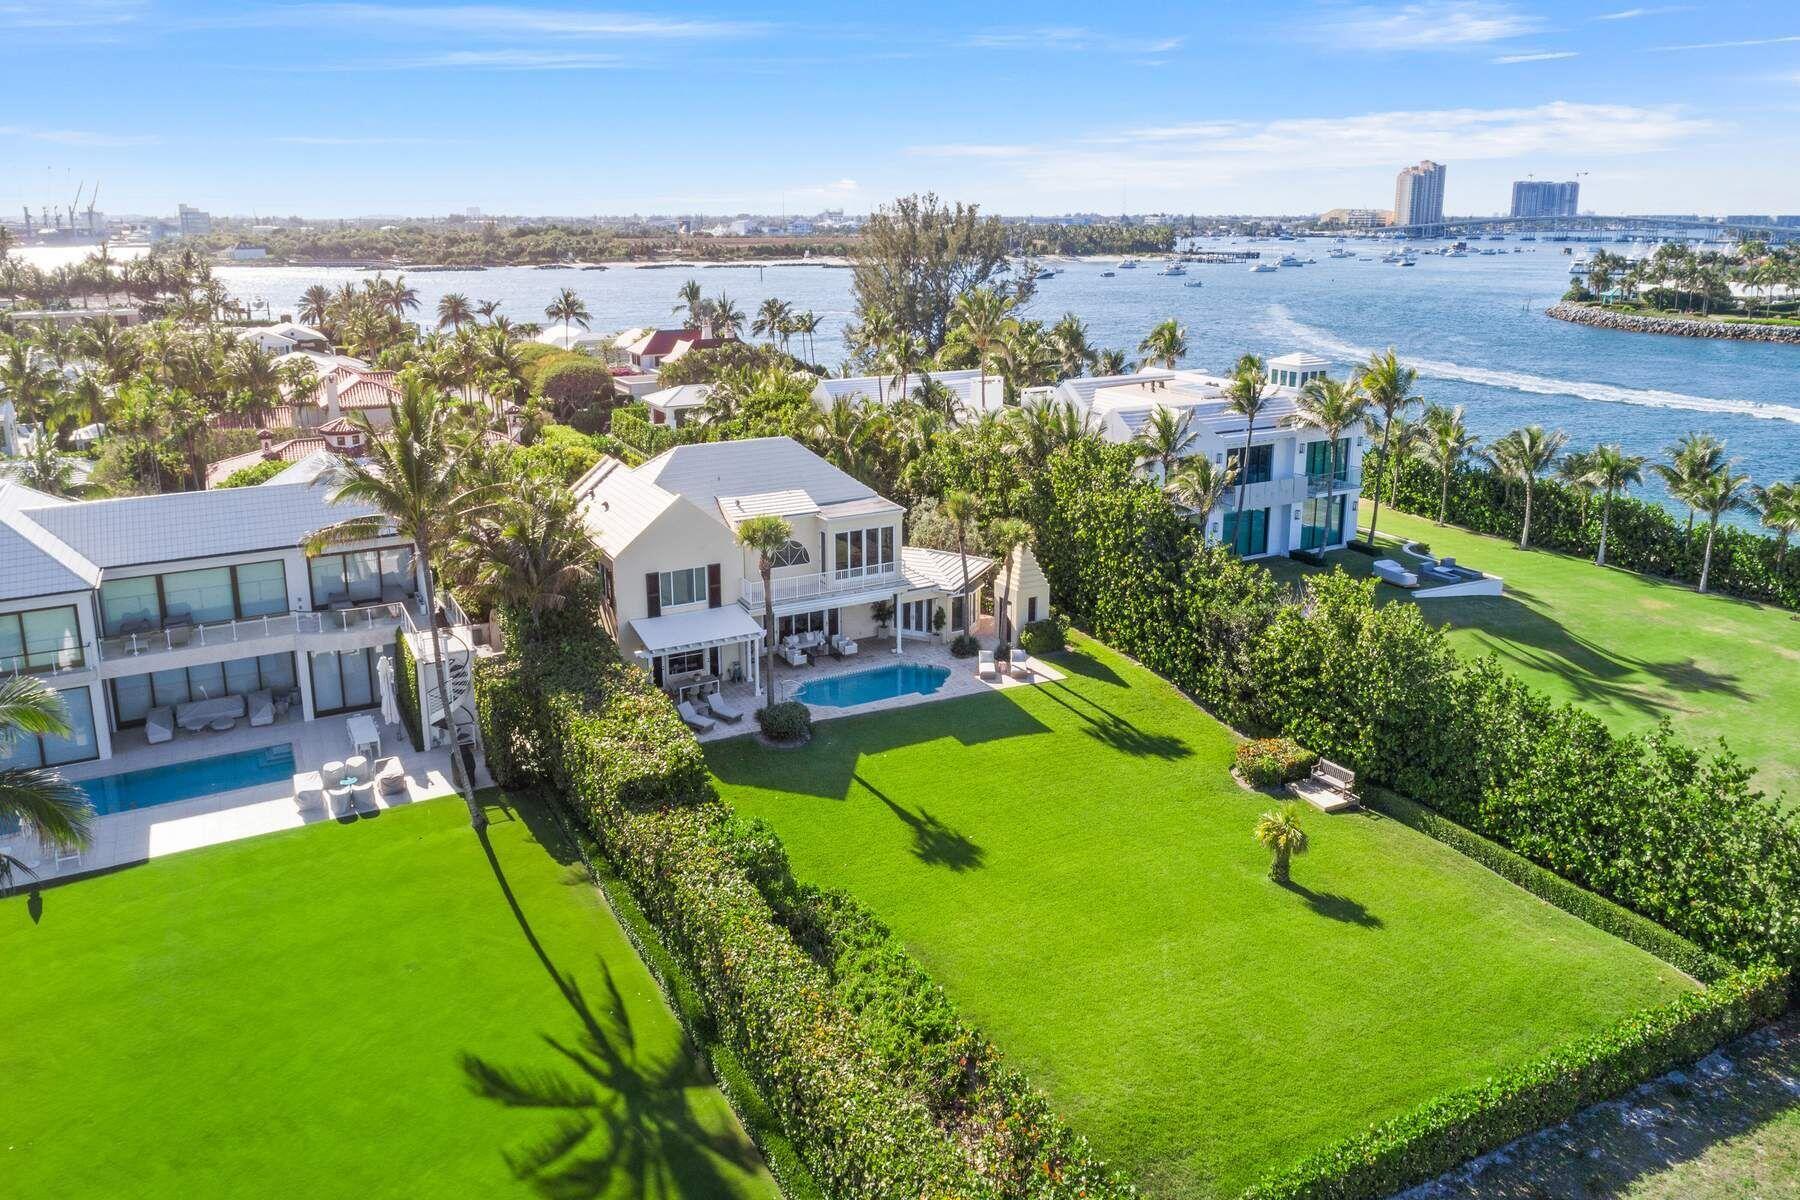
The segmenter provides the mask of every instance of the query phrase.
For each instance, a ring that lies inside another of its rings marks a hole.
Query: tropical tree
[[[764,599],[763,623],[765,632],[764,644],[766,669],[764,673],[766,704],[775,703],[775,647],[777,632],[773,603],[772,572],[775,558],[792,538],[792,525],[777,515],[765,514],[750,517],[739,524],[736,535],[737,542],[747,549],[756,552]]]
[[[94,813],[85,792],[52,769],[0,767],[0,817],[16,823],[46,845],[77,848],[90,844]],[[15,675],[0,683],[0,761],[9,758],[20,736],[66,736],[72,731],[59,696],[39,680],[27,675]],[[33,874],[23,862],[0,849],[0,890],[10,886],[15,869]]]
[[[448,326],[456,333],[460,332],[463,324],[475,321],[475,311],[466,295],[459,293],[448,293],[439,300],[437,307],[437,328],[442,329]]]
[[[401,400],[393,407],[390,427],[376,431],[361,413],[353,418],[367,447],[362,459],[340,459],[320,481],[328,486],[330,504],[350,503],[372,511],[318,529],[303,542],[309,556],[318,555],[334,544],[372,540],[389,530],[411,541],[422,568],[419,572],[437,687],[448,725],[450,692],[441,632],[438,626],[431,568],[438,555],[477,520],[487,515],[499,499],[500,485],[468,480],[461,459],[469,439],[455,404],[414,377],[402,376]],[[485,815],[471,794],[467,798],[471,825],[478,830],[487,824]]]
[[[741,310],[726,294],[722,293],[717,300],[712,302],[706,312],[707,319],[711,322],[713,337],[723,339],[736,339],[744,323],[744,316]]]
[[[1325,506],[1327,535],[1334,510],[1335,488],[1339,470],[1340,442],[1344,431],[1364,420],[1369,401],[1358,380],[1340,381],[1321,376],[1307,382],[1295,398],[1295,413],[1291,420],[1294,424],[1316,428],[1325,434],[1329,445]]]
[[[452,544],[451,556],[464,570],[458,573],[500,605],[524,612],[534,626],[544,614],[561,610],[576,587],[592,578],[599,568],[598,550],[577,513],[576,499],[560,481],[521,474],[508,481],[503,499],[471,521]]]
[[[1200,515],[1203,541],[1208,539],[1208,517],[1221,504],[1233,485],[1236,474],[1235,464],[1229,462],[1220,465],[1203,455],[1183,460],[1167,483],[1166,490],[1172,499]]]
[[[1027,523],[1018,518],[1004,517],[991,521],[986,530],[986,540],[1000,562],[1001,581],[995,605],[1000,648],[1010,646],[1013,639],[1012,621],[1007,602],[1011,580],[1011,560],[1013,551],[1029,542],[1031,531]]]
[[[878,359],[878,366],[897,388],[897,395],[903,399],[908,395],[908,383],[912,374],[920,369],[928,360],[923,343],[916,335],[902,331],[895,334],[882,349]]]
[[[1384,353],[1373,354],[1368,363],[1359,368],[1357,378],[1369,400],[1369,410],[1380,415],[1381,427],[1380,455],[1373,494],[1373,506],[1368,536],[1369,544],[1374,545],[1380,508],[1382,480],[1394,469],[1391,459],[1396,420],[1404,418],[1419,401],[1411,392],[1417,376],[1416,370],[1403,367],[1391,348]]]
[[[1242,460],[1238,467],[1238,493],[1236,511],[1241,514],[1245,509],[1251,452],[1256,420],[1265,405],[1267,385],[1267,376],[1264,363],[1257,356],[1248,354],[1241,357],[1235,365],[1226,392],[1226,410],[1245,417],[1246,429]]]
[[[1591,480],[1592,458],[1590,452],[1572,451],[1563,455],[1555,465],[1555,476],[1558,481],[1577,495],[1579,504],[1578,522],[1584,529],[1591,500],[1598,488]]]
[[[1427,405],[1420,426],[1419,455],[1439,475],[1440,493],[1436,524],[1442,526],[1446,521],[1448,490],[1452,477],[1466,457],[1478,444],[1479,438],[1468,431],[1464,422],[1464,406],[1450,407],[1433,403]]]
[[[1265,812],[1257,820],[1253,833],[1254,841],[1272,855],[1268,878],[1279,884],[1286,885],[1290,880],[1290,865],[1292,857],[1306,853],[1309,845],[1308,836],[1300,824],[1298,805],[1288,804],[1279,809]]]
[[[38,492],[57,497],[76,497],[88,491],[77,475],[75,459],[63,453],[58,443],[55,428],[46,422],[31,440],[24,453],[11,462],[11,474],[18,482]]]
[[[971,522],[979,519],[980,502],[972,492],[953,490],[946,493],[939,505],[939,514],[954,524],[956,544],[961,565],[962,585],[960,594],[964,600],[964,630],[972,629],[975,623],[973,607],[969,600],[970,582],[967,553],[968,529]]]
[[[781,344],[785,350],[786,338],[790,335],[793,312],[791,304],[774,297],[768,297],[761,304],[750,329],[753,335],[767,337],[771,345]]]
[[[1763,526],[1777,534],[1776,570],[1783,570],[1790,539],[1800,531],[1800,479],[1793,483],[1779,482],[1753,488],[1753,501]]]
[[[1158,324],[1142,339],[1137,348],[1146,363],[1157,363],[1172,371],[1188,351],[1185,331],[1175,319],[1168,319]]]
[[[701,285],[697,279],[689,278],[678,291],[678,299],[671,312],[678,315],[685,311],[689,328],[699,328],[706,305]]]
[[[1193,428],[1192,410],[1188,408],[1175,409],[1159,406],[1150,413],[1133,438],[1138,447],[1137,461],[1140,466],[1156,466],[1158,484],[1166,484],[1180,462],[1191,455],[1199,439],[1199,433]]]
[[[1651,464],[1651,469],[1663,482],[1672,497],[1688,507],[1688,515],[1684,538],[1690,544],[1697,513],[1696,494],[1703,483],[1726,465],[1725,444],[1710,433],[1688,433],[1665,451],[1668,462]]]
[[[11,400],[20,419],[33,422],[40,421],[44,407],[52,400],[58,380],[58,373],[32,343],[20,337],[12,337],[0,344],[0,398]]]
[[[1075,312],[1066,312],[1051,329],[1050,340],[1057,356],[1059,372],[1062,378],[1073,378],[1081,375],[1091,367],[1095,360],[1095,353],[1089,342],[1085,325]]]
[[[821,323],[821,318],[812,311],[808,310],[789,318],[789,327],[791,332],[802,335],[806,340],[807,362],[816,362],[813,338]]]
[[[1750,475],[1734,472],[1735,460],[1722,465],[1705,478],[1696,489],[1692,502],[1700,513],[1708,518],[1703,560],[1697,590],[1702,593],[1708,590],[1711,560],[1717,528],[1723,516],[1736,512],[1750,511],[1753,507],[1748,495],[1751,479]]]
[[[1523,521],[1519,547],[1523,550],[1529,548],[1535,486],[1538,477],[1553,464],[1567,439],[1562,431],[1546,432],[1541,426],[1531,425],[1510,432],[1495,442],[1486,455],[1487,461],[1501,475],[1522,484],[1524,498]]]
[[[1096,352],[1093,364],[1093,373],[1100,377],[1124,375],[1129,371],[1129,363],[1125,351],[1114,349],[1105,349]]]
[[[980,389],[980,408],[986,413],[986,383],[992,364],[994,351],[1001,346],[1018,326],[1012,314],[1015,304],[1014,299],[990,288],[978,287],[965,291],[956,298],[951,309],[950,342],[965,345],[974,352],[981,372]]]
[[[565,327],[565,349],[572,347],[572,334],[568,327],[578,325],[585,330],[589,328],[590,313],[584,302],[573,290],[564,287],[545,309],[545,316],[554,323],[562,323]]]
[[[313,284],[306,288],[300,299],[297,312],[299,318],[309,326],[320,326],[327,322],[333,299],[330,289],[322,284]]]
[[[1602,524],[1596,558],[1596,565],[1605,566],[1610,522],[1610,512],[1615,495],[1624,493],[1631,485],[1643,483],[1643,469],[1647,459],[1642,455],[1627,455],[1619,444],[1601,444],[1586,456],[1587,468],[1586,482],[1602,494]]]

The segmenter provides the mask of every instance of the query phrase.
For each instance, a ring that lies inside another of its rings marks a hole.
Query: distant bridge
[[[1602,232],[1655,232],[1688,231],[1699,234],[1770,237],[1782,240],[1800,237],[1800,227],[1692,217],[1636,215],[1584,215],[1576,216],[1496,217],[1467,217],[1451,218],[1437,224],[1380,227],[1379,231],[1416,236],[1437,236],[1483,232],[1535,232],[1539,231]]]

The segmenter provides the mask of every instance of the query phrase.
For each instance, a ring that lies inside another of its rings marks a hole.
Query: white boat
[[[1400,263],[1407,256],[1398,250],[1391,250],[1382,255],[1380,262],[1392,265]]]
[[[1588,273],[1589,269],[1589,264],[1587,259],[1583,258],[1576,258],[1570,263],[1569,273],[1572,275],[1583,275]]]
[[[1138,265],[1137,260],[1126,260],[1119,263],[1117,269],[1122,270],[1129,270],[1136,269]]]
[[[1306,264],[1294,254],[1289,253],[1282,256],[1278,262],[1278,267],[1300,267]]]
[[[1351,259],[1356,257],[1353,252],[1343,247],[1335,247],[1328,252],[1328,257],[1334,259]]]
[[[1273,263],[1260,261],[1250,266],[1249,273],[1275,273],[1279,268]]]
[[[1185,268],[1176,262],[1169,262],[1156,274],[1164,276],[1181,276],[1187,273]]]

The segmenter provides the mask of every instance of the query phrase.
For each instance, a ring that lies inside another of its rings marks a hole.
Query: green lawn
[[[729,801],[775,823],[800,878],[849,888],[895,927],[962,1007],[1099,1150],[1157,1196],[1225,1196],[1331,1140],[1693,985],[1660,962],[1540,902],[1423,835],[1371,815],[1305,818],[1313,843],[1286,890],[1271,883],[1250,827],[1270,800],[1241,790],[1228,775],[1233,736],[1155,676],[1086,641],[1060,661],[1067,681],[825,723],[803,751],[774,752],[745,737],[705,747]]]
[[[1428,543],[1433,553],[1505,577],[1503,597],[1424,601],[1420,609],[1433,620],[1450,624],[1452,645],[1473,656],[1495,652],[1509,669],[1558,700],[1574,701],[1623,731],[1646,731],[1665,715],[1689,742],[1709,743],[1719,735],[1759,770],[1759,785],[1772,796],[1786,795],[1790,806],[1800,804],[1800,738],[1794,735],[1792,714],[1800,711],[1800,624],[1789,611],[1716,594],[1700,595],[1690,586],[1596,566],[1589,560],[1541,550],[1519,551],[1516,544],[1383,509],[1378,530]],[[1366,555],[1339,551],[1329,560],[1365,576],[1372,560]],[[1269,568],[1288,580],[1312,569],[1290,560],[1272,560]],[[1384,584],[1377,595],[1396,600],[1405,594]]]
[[[544,1169],[545,1194],[590,1197],[775,1197],[776,1190],[722,1097],[700,1074],[673,1018],[628,941],[538,811],[493,807],[488,850],[469,828],[465,806],[451,798],[184,854],[43,892],[39,913],[21,896],[0,901],[0,1080],[0,1190],[17,1197],[148,1198],[532,1196],[505,1159],[542,1143],[560,1126],[586,1131]],[[472,1082],[482,1070],[495,1093],[512,1089],[520,1108],[477,1093]]]

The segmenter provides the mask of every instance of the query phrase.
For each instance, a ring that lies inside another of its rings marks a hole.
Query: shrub
[[[1068,624],[1066,619],[1059,614],[1054,615],[1026,624],[1020,631],[1019,639],[1021,647],[1034,656],[1058,652],[1066,648]]]
[[[604,432],[606,428],[605,414],[616,393],[613,377],[605,362],[587,355],[573,355],[548,361],[537,376],[537,390],[558,420],[573,424],[578,417],[595,426],[591,432]]]
[[[260,485],[287,468],[291,464],[278,459],[258,463],[233,471],[217,484],[217,488],[233,488]]]
[[[402,634],[395,639],[394,683],[397,704],[403,725],[415,750],[421,751],[425,749],[420,720],[420,691],[417,680],[417,663],[406,637]]]
[[[956,635],[950,643],[950,652],[954,657],[963,658],[977,657],[980,649],[980,644],[977,638],[971,634],[964,632]]]
[[[1278,787],[1306,777],[1320,758],[1290,738],[1277,737],[1247,740],[1238,744],[1234,753],[1236,769],[1242,778],[1258,787]]]
[[[812,730],[810,711],[801,701],[790,700],[771,704],[757,710],[757,719],[763,735],[773,740],[783,742],[798,742],[809,737]]]

